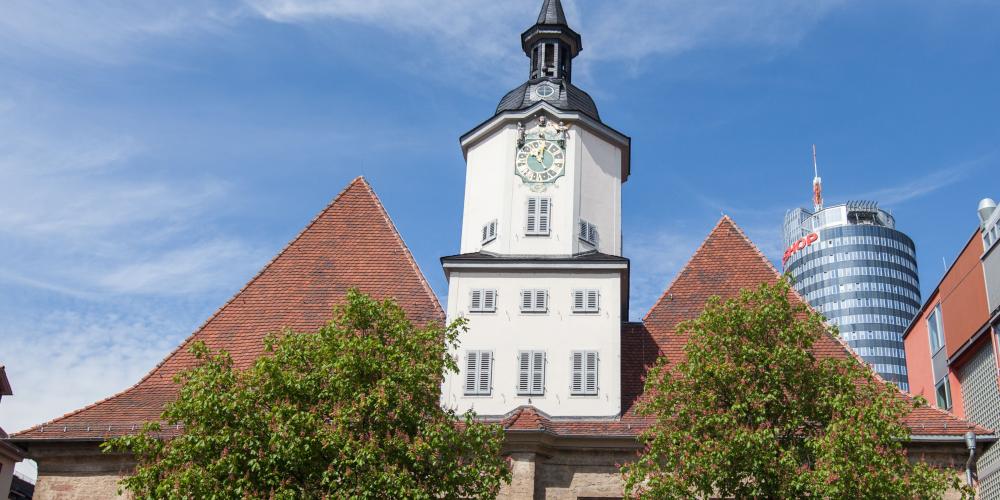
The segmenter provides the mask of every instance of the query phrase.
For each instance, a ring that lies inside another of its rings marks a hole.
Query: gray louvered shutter
[[[579,238],[586,241],[588,232],[588,224],[586,221],[580,220],[579,225]]]
[[[538,230],[538,198],[530,197],[527,201],[527,211],[526,232],[529,234],[535,234]]]
[[[584,390],[587,394],[597,394],[598,390],[598,362],[599,360],[597,352],[587,352],[585,358],[586,366]]]
[[[480,353],[479,358],[478,389],[478,393],[484,395],[489,395],[491,392],[492,380],[492,353],[485,351]]]
[[[585,291],[581,290],[574,290],[572,299],[573,301],[573,312],[581,312],[585,310]]]
[[[478,352],[471,351],[466,353],[466,369],[465,394],[469,395],[476,394],[476,381],[478,373]]]
[[[484,243],[488,240],[489,236],[489,226],[488,224],[483,226],[482,231],[482,236],[481,241]]]
[[[588,229],[587,240],[595,245],[597,244],[598,240],[598,235],[596,226],[592,224],[588,224],[587,231]]]
[[[483,290],[483,310],[489,312],[496,312],[496,290]]]
[[[549,198],[538,198],[538,232],[542,234],[548,234],[550,225],[551,201]]]
[[[533,294],[531,290],[522,290],[521,295],[521,308],[522,312],[528,312],[532,310],[533,303]]]
[[[588,290],[586,293],[586,307],[585,305],[587,311],[595,312],[599,311],[599,290]]]
[[[583,392],[584,384],[584,353],[580,352],[573,352],[571,359],[571,368],[572,372],[571,377],[571,394],[580,394]]]
[[[535,302],[534,306],[535,310],[543,312],[547,310],[547,291],[543,290],[535,290]]]
[[[484,290],[472,290],[471,294],[471,298],[470,311],[481,311],[483,308],[483,299],[482,295]]]
[[[519,352],[518,369],[518,373],[517,392],[520,394],[529,394],[531,387],[531,352]]]
[[[532,356],[531,390],[532,394],[539,395],[544,394],[544,379],[545,353],[540,351],[531,352]]]

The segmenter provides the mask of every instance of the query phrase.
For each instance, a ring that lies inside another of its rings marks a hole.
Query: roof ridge
[[[202,331],[254,283],[280,258],[297,242],[355,186],[360,185],[367,188],[369,193],[374,194],[364,176],[358,176],[336,195],[304,228],[271,259],[235,294],[214,312],[179,345],[171,351],[144,376],[138,381],[130,386],[110,396],[58,417],[15,433],[14,437],[51,425],[61,420],[81,413],[96,406],[124,395],[142,384],[155,374],[167,361],[187,347],[196,336]],[[377,205],[384,211],[376,197]]]
[[[664,302],[670,294],[671,289],[675,286],[677,282],[685,272],[691,265],[694,260],[706,246],[708,242],[720,227],[724,221],[728,219],[728,216],[723,216],[706,236],[696,250],[694,251],[686,262],[679,270],[668,284],[664,291],[643,317],[641,321],[643,325],[648,321],[652,312],[658,308],[662,302]]]
[[[425,291],[432,300],[437,306],[440,312],[443,316],[445,313],[437,296],[434,292],[407,245],[386,210],[379,197],[363,176],[359,176],[356,180],[360,180],[369,193],[374,199],[378,208],[403,251],[407,260],[417,275]]]

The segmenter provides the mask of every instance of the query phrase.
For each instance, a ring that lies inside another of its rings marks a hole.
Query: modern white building
[[[480,416],[499,416],[528,404],[553,417],[618,417],[621,412],[621,329],[627,318],[629,262],[622,255],[621,218],[621,186],[629,176],[630,138],[602,123],[592,98],[572,84],[572,60],[582,49],[580,36],[569,27],[559,1],[546,0],[536,24],[522,35],[523,49],[531,61],[528,81],[505,96],[493,116],[461,138],[467,173],[460,254],[441,259],[449,283],[447,319],[466,318],[469,324],[456,354],[462,371],[444,382],[442,404],[462,411],[473,408]]]

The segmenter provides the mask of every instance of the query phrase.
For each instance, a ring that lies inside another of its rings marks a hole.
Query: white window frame
[[[570,386],[570,393],[574,396],[596,396],[599,392],[599,365],[600,357],[598,351],[573,351],[571,354],[570,365],[571,369]]]
[[[929,339],[929,344],[932,356],[945,347],[945,339],[943,329],[943,322],[941,318],[941,307],[939,303],[932,311],[927,320],[927,324]]]
[[[572,312],[576,314],[594,314],[600,312],[600,291],[597,289],[576,289],[572,291]]]
[[[523,289],[521,293],[520,309],[522,313],[539,314],[543,314],[548,312],[548,291],[544,289]]]
[[[935,384],[935,398],[938,408],[948,411],[952,409],[953,403],[950,387],[949,377],[947,375]],[[945,400],[944,402],[946,406],[942,406],[941,396],[939,392],[941,387],[944,387],[945,393]]]
[[[519,351],[516,359],[518,376],[516,383],[516,392],[518,396],[542,396],[545,392],[545,372],[546,356],[545,351],[530,350],[532,351]]]
[[[599,236],[597,226],[582,219],[578,223],[578,236],[580,240],[596,247],[599,241]]]
[[[492,313],[496,312],[497,302],[497,291],[494,289],[474,289],[470,291],[469,313]]]
[[[466,351],[465,369],[464,392],[464,396],[490,396],[492,392],[492,372],[494,356],[492,351],[484,350]]]
[[[534,197],[528,197],[526,204],[526,219],[525,234],[529,236],[546,236],[550,235],[551,227],[551,221],[552,201],[550,197]]]
[[[483,226],[482,231],[482,240],[481,244],[485,245],[492,242],[496,240],[497,234],[498,220],[494,219]]]

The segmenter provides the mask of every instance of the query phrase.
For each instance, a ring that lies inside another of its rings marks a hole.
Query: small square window
[[[543,313],[547,312],[548,294],[546,290],[538,289],[533,289],[529,290],[522,290],[521,295],[521,312],[528,313]]]
[[[597,228],[595,225],[583,220],[579,220],[579,239],[592,245],[597,246],[598,244],[598,233]]]
[[[498,223],[496,219],[483,226],[482,231],[482,244],[484,245],[496,240],[497,236],[497,227]]]
[[[599,290],[593,289],[575,290],[572,293],[572,309],[574,313],[598,313],[600,309],[599,304],[600,295]]]
[[[481,313],[496,312],[496,298],[497,294],[496,290],[488,289],[476,289],[471,291],[470,298],[470,304],[469,311]]]

